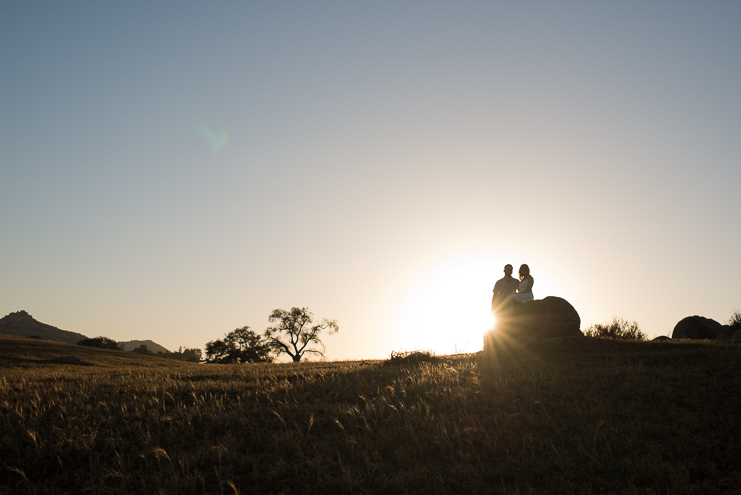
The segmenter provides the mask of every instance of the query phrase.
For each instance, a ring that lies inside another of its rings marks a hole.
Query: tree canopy
[[[87,338],[79,341],[77,345],[96,348],[116,350],[122,350],[119,344],[114,340],[107,337],[100,336],[93,338]]]
[[[149,347],[145,344],[141,344],[141,345],[133,349],[132,352],[140,354],[149,355],[154,354],[147,348]]]
[[[252,363],[265,362],[272,362],[273,358],[270,354],[271,349],[265,340],[264,340],[247,326],[244,326],[226,334],[224,339],[217,339],[206,344],[206,357],[208,362],[222,364]]]
[[[270,327],[266,330],[264,335],[270,348],[277,353],[286,353],[292,358],[293,362],[299,362],[306,353],[315,353],[323,356],[325,347],[319,336],[322,331],[328,330],[330,334],[336,333],[339,328],[336,320],[323,319],[317,324],[313,325],[313,314],[306,308],[293,307],[290,311],[279,309],[274,310],[269,317],[270,322],[277,322],[276,326]],[[314,344],[320,346],[321,350],[309,347]]]

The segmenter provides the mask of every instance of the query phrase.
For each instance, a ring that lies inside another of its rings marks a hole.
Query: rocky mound
[[[723,325],[716,321],[711,319],[695,315],[687,317],[679,321],[674,327],[672,335],[672,339],[717,339],[723,332]]]
[[[484,336],[484,356],[491,356],[498,347],[525,344],[530,345],[534,343],[562,343],[576,339],[583,340],[584,336],[580,329],[580,318],[577,312],[569,302],[562,298],[550,296],[540,300],[536,300],[523,304],[515,304],[510,308],[504,309],[497,315],[496,326]]]
[[[513,337],[521,336],[526,337],[547,338],[577,336],[584,336],[580,330],[580,318],[577,312],[571,304],[563,298],[550,296],[540,300],[536,300],[523,304],[514,304],[510,316],[498,319],[497,330],[502,331]]]
[[[724,325],[712,319],[695,315],[689,316],[681,320],[675,325],[672,335],[672,339],[715,340],[737,340],[735,329],[729,325]]]

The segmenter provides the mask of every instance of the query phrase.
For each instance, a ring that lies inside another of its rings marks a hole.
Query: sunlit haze
[[[570,301],[586,326],[620,317],[635,321],[651,337],[669,334],[678,320],[695,313],[724,322],[741,304],[739,285],[741,146],[741,2],[653,2],[4,2],[0,15],[0,315],[20,310],[65,330],[120,340],[150,339],[170,349],[199,347],[245,324],[262,334],[272,310],[306,306],[319,318],[337,319],[340,333],[324,338],[328,360],[385,358],[393,351],[423,349],[446,353],[480,350],[490,317],[491,290],[506,263],[531,266],[536,299],[555,294]]]

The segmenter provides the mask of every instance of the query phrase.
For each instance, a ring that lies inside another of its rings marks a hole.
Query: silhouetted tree
[[[740,329],[741,329],[741,311],[735,310],[727,322],[727,326],[731,327],[732,333]]]
[[[100,337],[90,338],[84,339],[78,342],[77,345],[96,348],[116,350],[123,350],[115,340],[106,337],[98,336]]]
[[[272,362],[274,357],[270,356],[271,349],[267,342],[259,336],[247,326],[236,329],[227,334],[223,340],[219,339],[206,343],[206,350],[207,361],[213,363],[226,364],[245,363]]]
[[[224,363],[227,358],[229,354],[229,349],[227,345],[223,340],[217,339],[217,340],[208,342],[205,346],[206,358],[207,362],[216,363]]]
[[[273,351],[279,354],[284,353],[288,354],[294,362],[299,362],[305,353],[314,353],[324,356],[325,346],[318,336],[323,330],[328,329],[330,334],[336,333],[339,329],[336,320],[323,319],[319,324],[311,325],[313,321],[313,314],[306,308],[298,308],[294,307],[289,311],[277,309],[272,312],[269,318],[270,322],[278,322],[277,326],[267,328],[264,335]],[[323,350],[312,349],[307,346],[317,343]]]
[[[202,350],[198,348],[187,348],[183,349],[181,348],[182,359],[188,362],[200,362],[202,359]]]
[[[141,344],[141,345],[133,349],[132,352],[147,355],[151,355],[152,353],[148,348],[146,344]]]

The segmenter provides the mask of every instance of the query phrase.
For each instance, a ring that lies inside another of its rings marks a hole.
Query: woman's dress
[[[533,300],[534,298],[531,288],[530,283],[531,283],[529,278],[524,278],[519,284],[517,289],[517,293],[512,295],[513,301],[520,303],[525,303]]]

